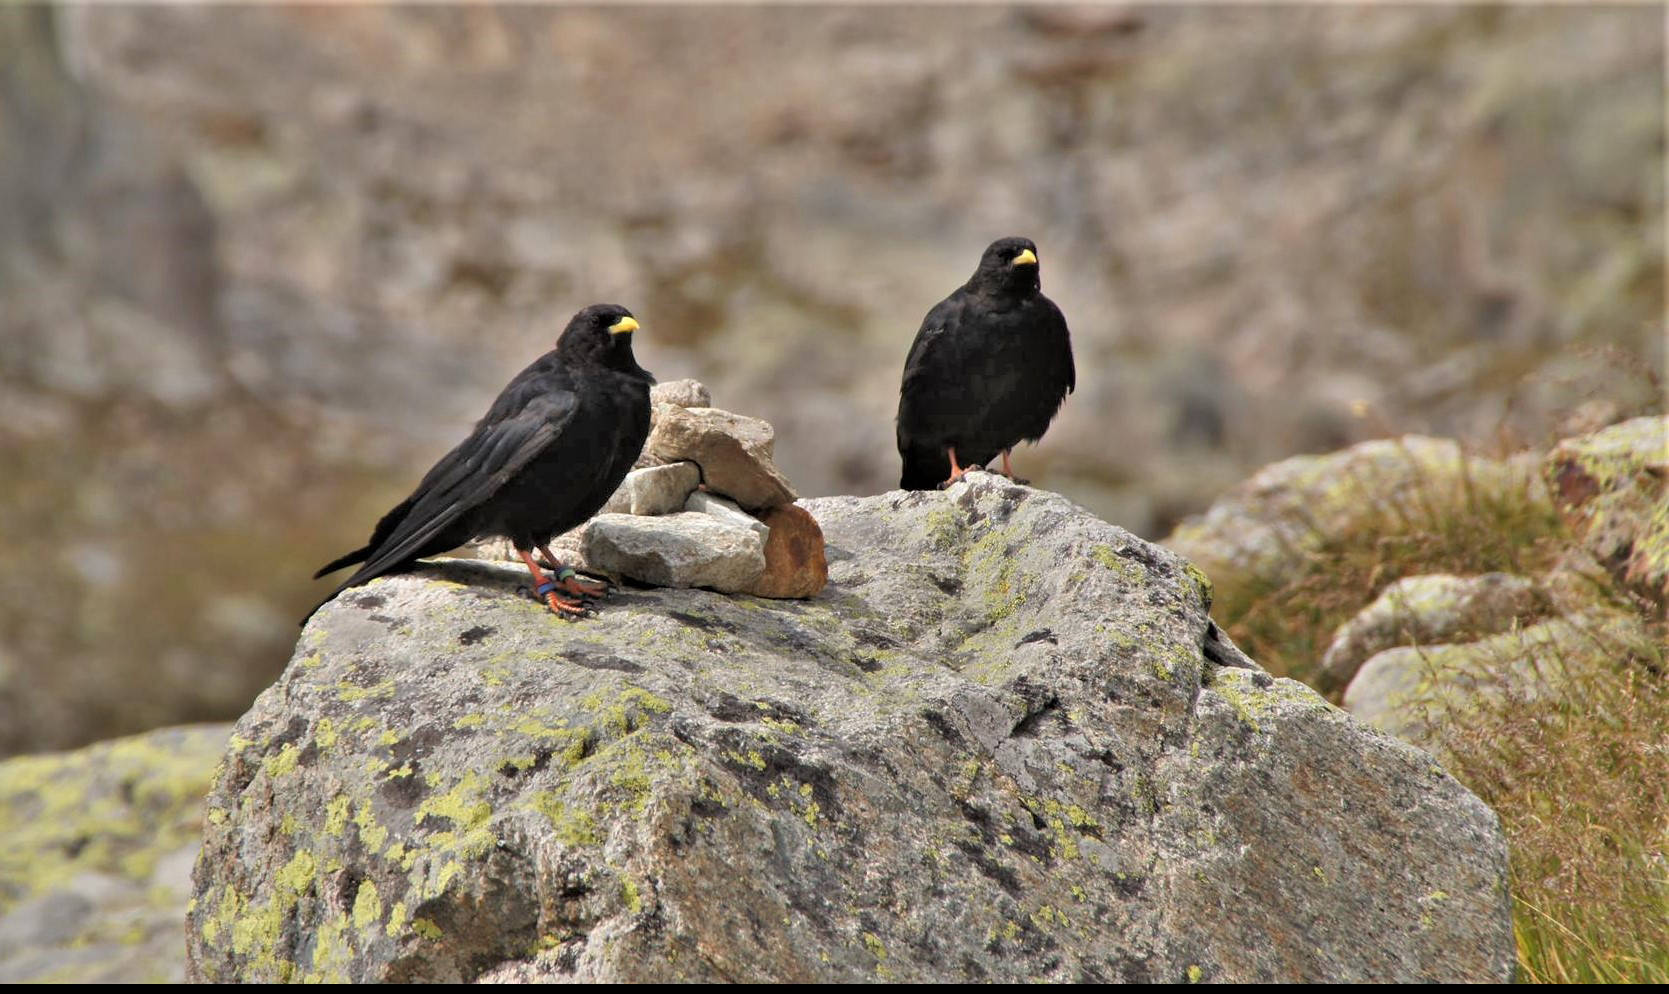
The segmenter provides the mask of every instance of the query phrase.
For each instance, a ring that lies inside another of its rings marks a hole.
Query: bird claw
[[[575,620],[587,617],[591,613],[587,604],[579,600],[568,600],[553,592],[545,594],[545,602],[552,612],[567,620]]]
[[[576,619],[590,616],[590,605],[582,599],[565,597],[558,593],[559,583],[548,580],[535,591],[524,586],[518,588],[518,593],[524,593],[536,602],[542,603],[554,613],[566,619]]]
[[[990,472],[999,475],[1005,475],[981,466],[969,466],[962,468],[960,472],[954,474],[936,486],[940,490],[947,490],[955,484],[964,480],[973,472]],[[1027,482],[1015,480],[1015,482]]]

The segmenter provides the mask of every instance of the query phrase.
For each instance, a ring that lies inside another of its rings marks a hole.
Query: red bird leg
[[[584,603],[559,596],[556,591],[559,587],[559,583],[547,579],[527,550],[517,549],[517,553],[529,569],[535,585],[535,595],[546,603],[552,611],[562,617],[585,617],[587,609]]]
[[[547,544],[538,547],[557,574],[558,589],[575,596],[598,597],[604,596],[608,589],[607,584],[579,578],[572,568],[562,565],[559,559],[553,555]]]
[[[939,489],[945,489],[961,479],[972,467],[961,467],[958,463],[954,446],[947,448],[948,454],[952,469],[950,476],[939,485]]]
[[[1005,449],[1002,454],[1002,475],[1016,483],[1024,485],[1029,484],[1030,481],[1019,478],[1013,473],[1010,463],[1010,456],[1011,450]]]

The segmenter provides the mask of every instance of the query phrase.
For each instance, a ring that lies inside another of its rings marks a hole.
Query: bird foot
[[[555,574],[554,589],[575,597],[598,598],[606,596],[610,589],[609,583],[583,578],[571,567],[564,565],[552,555],[548,549],[540,547],[548,562],[548,568]]]
[[[1021,478],[1008,472],[996,471],[990,471],[1018,485],[1030,485],[1031,481],[1029,479]]]
[[[995,472],[983,466],[967,466],[960,469],[938,485],[938,490],[946,490],[955,484],[962,481],[972,472]]]
[[[534,591],[535,599],[540,600],[555,614],[566,619],[585,618],[591,611],[584,600],[565,598],[556,592],[562,585],[557,581],[547,580]]]

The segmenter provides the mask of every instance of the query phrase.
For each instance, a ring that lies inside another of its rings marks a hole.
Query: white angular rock
[[[708,514],[723,522],[739,527],[749,528],[759,534],[762,540],[769,536],[769,528],[763,522],[741,510],[737,503],[707,492],[695,491],[690,493],[684,505],[684,511]]]
[[[750,528],[725,522],[705,513],[682,512],[660,516],[600,515],[589,523],[582,542],[585,563],[590,569],[656,586],[683,588],[698,587],[733,593],[747,590],[765,570],[764,538]]]
[[[695,464],[688,462],[678,462],[631,471],[620,488],[626,492],[626,513],[643,516],[670,514],[683,509],[687,500],[700,482],[700,470]],[[613,511],[605,506],[604,513]]]

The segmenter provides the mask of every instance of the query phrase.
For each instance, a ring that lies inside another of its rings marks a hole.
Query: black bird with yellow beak
[[[484,537],[508,537],[531,573],[536,596],[560,617],[584,616],[587,598],[603,595],[605,585],[582,580],[556,560],[547,547],[552,538],[583,523],[602,508],[639,456],[650,428],[650,388],[655,378],[637,364],[630,344],[639,324],[624,307],[596,304],[579,312],[568,324],[553,349],[512,379],[468,437],[428,471],[412,494],[379,520],[367,545],[322,567],[315,578],[353,564],[364,564],[325,599],[326,603],[345,589],[406,568],[418,560]],[[555,574],[548,577],[530,555],[535,548],[544,553]]]
[[[1035,441],[1042,437],[1076,382],[1068,326],[1056,305],[1041,293],[1037,246],[1029,239],[1013,237],[991,243],[970,280],[927,313],[908,354],[903,375],[897,421],[897,443],[903,465],[900,487],[914,491],[947,486],[1001,454],[1003,475],[1015,479],[1010,463],[1011,449],[1022,441]]]

